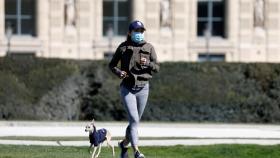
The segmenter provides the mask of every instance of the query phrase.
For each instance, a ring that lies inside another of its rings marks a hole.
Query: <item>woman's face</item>
[[[131,35],[132,32],[138,32],[143,33],[144,31],[144,29],[141,28],[133,30],[127,34]]]

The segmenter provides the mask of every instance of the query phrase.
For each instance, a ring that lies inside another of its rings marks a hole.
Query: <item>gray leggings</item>
[[[121,84],[121,95],[124,106],[128,114],[129,122],[129,124],[126,130],[126,136],[125,136],[128,141],[131,142],[132,146],[137,146],[139,138],[138,137],[138,126],[143,113],[147,102],[149,91],[149,84],[147,84],[142,88],[128,88]]]

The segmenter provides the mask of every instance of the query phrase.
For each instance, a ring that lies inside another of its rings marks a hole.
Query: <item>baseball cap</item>
[[[137,20],[132,22],[131,22],[129,26],[129,31],[130,31],[141,28],[145,30],[146,30],[142,22],[141,22]]]

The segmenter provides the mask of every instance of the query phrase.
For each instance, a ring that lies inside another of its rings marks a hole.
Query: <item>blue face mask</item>
[[[139,32],[135,32],[133,31],[131,35],[131,40],[136,43],[139,43],[144,40],[144,33]]]

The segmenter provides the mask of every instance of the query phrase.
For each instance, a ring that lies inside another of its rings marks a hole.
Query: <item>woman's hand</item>
[[[146,65],[147,63],[147,59],[143,57],[141,57],[140,62],[141,65]]]
[[[120,72],[120,77],[119,75],[120,79],[124,79],[124,78],[128,77],[127,72],[123,71]]]

